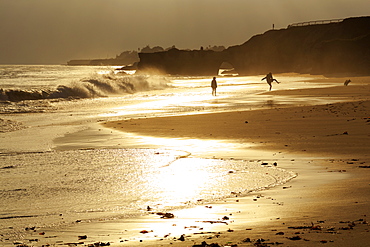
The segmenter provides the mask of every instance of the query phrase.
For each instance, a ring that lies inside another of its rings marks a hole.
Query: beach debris
[[[192,229],[197,229],[195,228],[203,229],[198,226],[193,226],[195,225],[192,226],[184,226],[184,229],[189,229],[187,228]]]
[[[207,242],[203,241],[200,245],[196,244],[191,247],[220,247],[220,245],[216,243],[207,244]]]
[[[344,85],[344,86],[348,86],[348,85],[351,81],[352,80],[349,79],[345,80]]]
[[[319,225],[315,225],[317,226],[313,226],[309,229],[314,230],[321,230],[321,226]]]
[[[85,239],[87,239],[87,235],[82,235],[78,236],[79,241],[80,240]]]
[[[345,135],[349,135],[348,131],[345,131],[341,134],[330,134],[325,136],[334,136]]]
[[[12,165],[8,166],[5,166],[0,168],[1,169],[7,169],[16,168],[16,166]]]
[[[89,247],[93,247],[106,246],[110,246],[110,243],[108,242],[105,243],[101,242],[95,242],[97,243],[86,245]]]
[[[278,242],[265,242],[267,241],[271,241],[268,239],[266,240],[262,238],[255,240],[254,246],[263,247],[267,247],[273,245],[280,245],[284,243]],[[247,239],[242,240],[242,242],[247,243],[252,243],[253,241],[249,238],[245,238]]]
[[[360,222],[367,223],[365,219],[361,218],[360,219],[356,220]],[[366,216],[366,215],[365,214],[365,216]]]
[[[175,217],[174,214],[170,213],[165,213],[159,212],[155,214],[162,216],[160,217],[162,218],[166,218],[166,219],[170,218],[174,218]]]
[[[299,240],[303,239],[299,236],[294,236],[292,237],[287,237],[288,239],[293,240]]]
[[[33,227],[26,227],[25,230],[28,231],[35,231],[36,227],[35,226]]]
[[[59,236],[53,235],[49,236],[44,237],[46,238],[50,238],[48,239],[53,238],[57,238]]]
[[[319,225],[314,225],[313,221],[312,223],[311,221],[311,226],[292,226],[287,228],[292,229],[298,229],[302,230],[302,229],[317,230],[321,230],[321,226]]]
[[[178,239],[178,240],[183,241],[185,241],[185,235],[183,233]]]
[[[207,223],[214,224],[219,223],[228,225],[228,223],[224,221],[216,220],[218,221],[199,221],[203,223]]]
[[[28,239],[29,242],[38,242],[40,240],[38,239]]]
[[[259,239],[258,240],[257,238],[256,243],[262,243],[270,240],[266,240],[262,238]]]
[[[342,227],[338,229],[342,230],[352,230],[355,225],[356,227],[356,223],[353,221],[341,221],[338,223],[343,223],[347,224],[347,227]],[[359,222],[361,222],[360,220]]]
[[[243,240],[241,241],[244,242],[250,243],[251,241],[251,239],[249,238],[247,238]]]
[[[199,235],[210,234],[215,234],[215,237],[218,238],[220,236],[221,232],[194,232],[194,235],[198,235],[197,234]]]
[[[221,219],[224,220],[229,220],[229,217],[227,216],[225,216]]]

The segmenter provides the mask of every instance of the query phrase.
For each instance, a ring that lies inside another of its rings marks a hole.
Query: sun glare
[[[157,191],[162,191],[165,198],[164,200],[169,204],[167,205],[173,205],[174,202],[182,201],[182,203],[186,203],[188,201],[201,200],[200,196],[203,194],[202,191],[207,190],[211,187],[212,179],[210,179],[212,175],[204,168],[205,162],[204,160],[192,159],[185,159],[187,158],[177,160],[168,167],[164,167],[161,173],[154,180],[153,188],[155,186]]]
[[[243,150],[244,154],[246,152],[245,148],[253,144],[242,143],[244,144],[232,143],[226,141],[218,140],[213,140],[182,138],[165,138],[146,136],[142,136],[126,133],[127,136],[128,134],[131,138],[135,138],[137,141],[147,145],[150,144],[161,147],[165,147],[171,149],[182,150],[188,152],[192,154],[192,156],[197,156],[198,153],[208,153],[209,157],[216,157],[217,159],[219,153],[223,151],[223,157],[227,157],[227,153],[231,150]]]

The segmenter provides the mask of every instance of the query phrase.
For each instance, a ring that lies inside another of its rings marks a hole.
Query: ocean
[[[260,79],[264,76],[218,77],[217,97],[212,96],[210,84],[212,78],[204,77],[155,76],[128,74],[116,71],[116,67],[47,65],[0,65],[0,245],[10,246],[27,238],[29,229],[51,229],[62,231],[70,228],[78,222],[92,222],[136,219],[146,214],[148,206],[159,212],[165,212],[213,202],[237,195],[243,196],[250,192],[268,188],[284,183],[294,177],[294,173],[271,166],[262,166],[259,160],[235,160],[229,157],[217,157],[219,150],[243,149],[243,145],[217,141],[179,138],[169,139],[139,136],[104,128],[100,123],[105,121],[230,111],[261,109],[287,106],[291,104],[314,104],[323,99],[315,98],[294,99],[287,96],[274,96],[265,94],[269,86]],[[298,88],[322,87],[329,85],[310,82],[313,77],[301,75],[280,75],[278,79],[283,83],[273,87],[286,90]]]

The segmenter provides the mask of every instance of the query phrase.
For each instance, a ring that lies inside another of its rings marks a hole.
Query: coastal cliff
[[[289,72],[330,75],[334,76],[341,75],[370,75],[370,17],[356,17],[333,23],[296,26],[289,26],[285,29],[275,30],[270,30],[262,34],[254,36],[244,44],[230,47],[221,52],[198,50],[188,51],[173,49],[167,51],[152,53],[139,53],[140,61],[138,65],[139,72],[164,73],[174,75],[217,75],[220,65],[224,62],[230,63],[240,75],[264,74],[270,71],[274,73],[282,73]]]
[[[176,75],[216,75],[221,64],[224,60],[224,53],[210,50],[194,50],[196,51],[181,50],[174,48],[168,51],[152,53],[139,53],[140,61],[138,65],[138,71],[141,72],[157,74],[160,73]]]

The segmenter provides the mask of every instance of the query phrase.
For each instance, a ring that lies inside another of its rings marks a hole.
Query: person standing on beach
[[[270,87],[269,89],[271,92],[272,86],[272,82],[275,81],[279,84],[280,82],[273,78],[272,73],[270,72],[265,76],[267,77],[262,78],[261,81],[265,79],[266,79],[266,80]]]
[[[213,79],[211,83],[212,91],[212,95],[215,96],[216,96],[216,90],[217,86],[216,77],[213,77]]]

